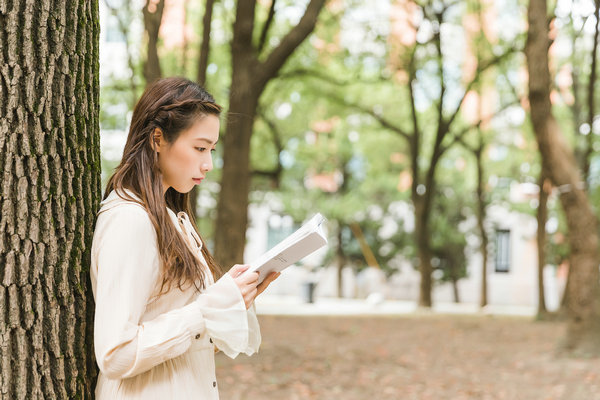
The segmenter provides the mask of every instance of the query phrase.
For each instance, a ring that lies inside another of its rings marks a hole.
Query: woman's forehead
[[[218,117],[211,115],[199,119],[188,129],[182,132],[181,135],[187,137],[185,138],[197,142],[204,142],[213,145],[218,141],[219,135],[220,123]]]

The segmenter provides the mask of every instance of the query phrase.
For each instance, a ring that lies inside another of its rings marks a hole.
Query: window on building
[[[495,271],[500,273],[504,273],[509,272],[510,268],[510,230],[496,230],[495,245]]]

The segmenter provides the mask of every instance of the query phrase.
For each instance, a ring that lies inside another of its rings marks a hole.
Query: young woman
[[[92,246],[91,281],[96,304],[94,330],[95,355],[100,369],[96,391],[96,399],[219,399],[215,373],[214,354],[219,349],[232,358],[243,352],[250,355],[257,351],[262,340],[252,301],[279,275],[273,273],[259,286],[257,273],[243,274],[248,265],[236,265],[223,275],[201,239],[190,213],[189,191],[201,182],[212,168],[212,154],[218,141],[220,107],[208,93],[191,81],[181,78],[166,78],[158,81],[147,88],[135,107],[122,159],[108,183],[97,219]]]

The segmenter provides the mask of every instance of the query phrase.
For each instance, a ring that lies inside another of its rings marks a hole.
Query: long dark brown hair
[[[220,116],[221,109],[212,96],[196,83],[184,78],[173,77],[158,80],[147,87],[134,108],[130,127],[121,162],[116,168],[106,187],[104,199],[115,189],[120,197],[140,204],[146,209],[157,234],[158,248],[161,264],[162,281],[159,294],[166,292],[175,284],[180,290],[189,285],[194,285],[198,291],[205,287],[206,283],[201,264],[172,222],[167,211],[167,206],[176,213],[183,211],[193,216],[189,193],[180,193],[170,187],[163,196],[162,178],[158,165],[158,156],[152,144],[155,129],[160,129],[166,141],[171,144],[175,142],[181,132],[189,128],[200,118],[210,115]],[[202,241],[202,253],[215,280],[222,274],[221,270]],[[127,188],[140,198],[141,204],[122,190]],[[194,218],[190,218],[194,229],[198,232]]]

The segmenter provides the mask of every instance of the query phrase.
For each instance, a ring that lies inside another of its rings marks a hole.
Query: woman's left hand
[[[282,274],[279,272],[271,272],[264,280],[264,281],[257,286],[257,292],[256,296],[260,295],[269,285],[272,282],[280,276]]]

